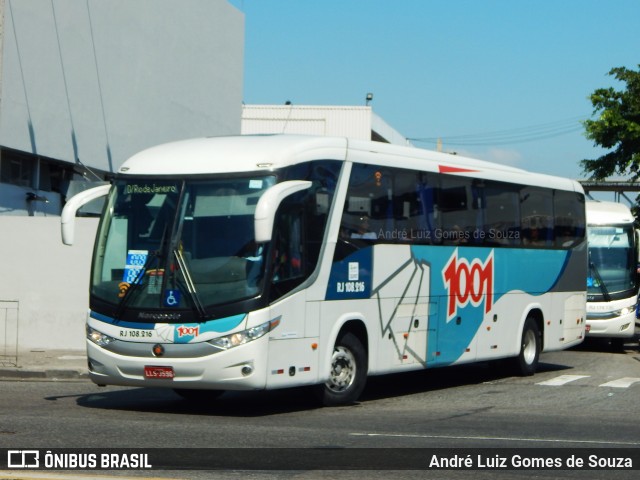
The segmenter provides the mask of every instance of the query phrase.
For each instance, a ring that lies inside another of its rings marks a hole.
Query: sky
[[[606,152],[585,137],[581,121],[594,117],[589,95],[601,87],[625,88],[607,73],[620,65],[637,71],[640,64],[640,0],[228,0],[245,14],[244,103],[252,104],[337,105],[364,105],[367,92],[374,95],[370,104],[376,114],[405,137],[418,147],[435,150],[440,137],[443,150],[538,172],[578,179],[586,178],[579,160],[597,158]]]

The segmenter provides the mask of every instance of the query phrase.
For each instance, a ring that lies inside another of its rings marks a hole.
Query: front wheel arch
[[[366,332],[363,325],[361,332],[356,328],[345,328],[345,325],[337,337],[330,358],[329,376],[325,382],[318,386],[318,396],[324,406],[336,406],[354,403],[360,396],[366,384],[368,369],[368,351],[366,341]]]

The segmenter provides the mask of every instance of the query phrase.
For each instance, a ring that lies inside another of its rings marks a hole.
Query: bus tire
[[[538,365],[541,348],[541,335],[537,323],[533,317],[527,317],[524,325],[519,355],[515,359],[514,365],[516,373],[522,376],[529,376],[535,373]]]
[[[364,389],[366,383],[368,360],[366,350],[358,337],[350,332],[346,332],[337,339],[331,359],[331,366],[329,379],[319,388],[321,401],[324,406],[336,406],[350,404],[356,401]]]
[[[198,403],[205,403],[214,400],[225,392],[222,390],[211,390],[189,389],[177,388],[173,391],[184,399],[192,401]]]

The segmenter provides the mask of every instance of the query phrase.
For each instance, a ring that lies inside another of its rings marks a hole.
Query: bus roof
[[[587,224],[592,225],[609,225],[633,223],[635,219],[629,208],[625,205],[620,203],[607,201],[586,201],[586,214]]]
[[[371,141],[355,140],[342,137],[333,137],[283,134],[279,135],[251,135],[197,138],[158,145],[142,151],[129,158],[117,172],[123,175],[187,175],[269,171],[309,160],[328,159],[369,163],[385,166],[499,180],[530,185],[543,185],[547,187],[583,192],[579,183],[568,179],[529,172],[521,169],[466,157],[421,149]]]

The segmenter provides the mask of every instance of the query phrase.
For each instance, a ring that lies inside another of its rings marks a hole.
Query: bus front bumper
[[[587,313],[586,328],[586,333],[588,337],[604,337],[608,338],[623,337],[632,337],[635,333],[635,325],[636,319],[634,310],[629,313],[613,318],[606,319],[595,317],[597,318],[590,317],[589,311]]]
[[[112,385],[182,389],[235,390],[260,390],[265,388],[268,342],[268,336],[255,341],[226,350],[199,357],[157,357],[148,355],[154,345],[139,343],[140,355],[124,355],[112,352],[87,340],[87,351],[90,380],[99,385]],[[149,375],[155,372],[157,376]]]

